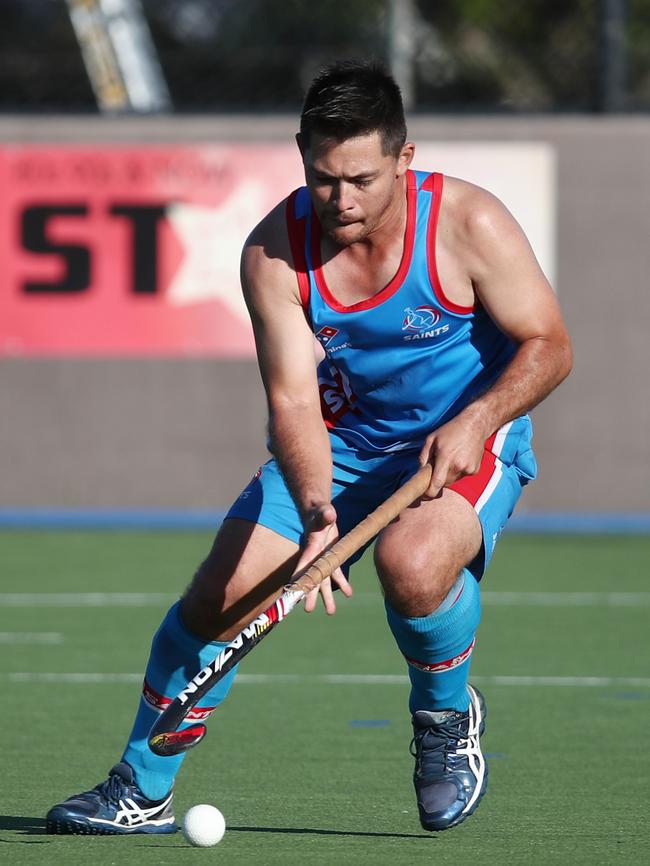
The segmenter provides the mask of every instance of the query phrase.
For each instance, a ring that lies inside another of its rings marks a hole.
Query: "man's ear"
[[[407,141],[402,148],[402,149],[398,158],[398,162],[397,175],[400,176],[406,172],[410,166],[414,156],[415,150],[415,146],[413,142]]]

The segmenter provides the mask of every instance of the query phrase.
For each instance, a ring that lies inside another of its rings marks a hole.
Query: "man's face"
[[[340,246],[346,246],[363,240],[379,225],[395,203],[400,191],[398,180],[406,172],[412,156],[412,145],[406,145],[399,157],[383,154],[380,133],[373,133],[340,141],[313,133],[308,147],[302,151],[306,181],[323,232]]]

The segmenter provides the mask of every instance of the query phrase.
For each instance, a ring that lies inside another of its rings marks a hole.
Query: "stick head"
[[[204,737],[207,731],[206,726],[202,724],[196,724],[179,731],[164,732],[153,734],[148,741],[149,748],[156,754],[160,756],[173,756],[190,749],[197,745]]]

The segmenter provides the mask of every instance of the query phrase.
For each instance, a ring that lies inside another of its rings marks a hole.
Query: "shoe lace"
[[[106,780],[99,784],[96,788],[99,794],[109,802],[117,804],[122,797],[128,792],[126,783],[118,773],[112,773]]]
[[[459,743],[467,737],[459,724],[442,724],[421,729],[415,733],[409,748],[411,754],[415,759],[415,772],[418,777],[427,773],[443,771],[447,771],[449,755],[456,752]]]

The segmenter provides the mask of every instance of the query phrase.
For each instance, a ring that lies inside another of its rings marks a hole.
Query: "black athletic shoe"
[[[470,706],[466,713],[451,709],[438,711],[417,711],[413,717],[414,738],[411,744],[411,751],[415,758],[414,783],[421,823],[424,829],[432,831],[444,830],[459,824],[474,812],[486,790],[488,769],[480,748],[479,737],[484,733],[486,710],[483,695],[469,684]]]
[[[174,833],[177,829],[172,809],[173,791],[161,800],[153,801],[146,798],[135,784],[132,767],[122,761],[110,770],[108,779],[89,791],[75,795],[50,809],[46,817],[46,833],[51,834],[81,834],[104,835],[143,833]]]

